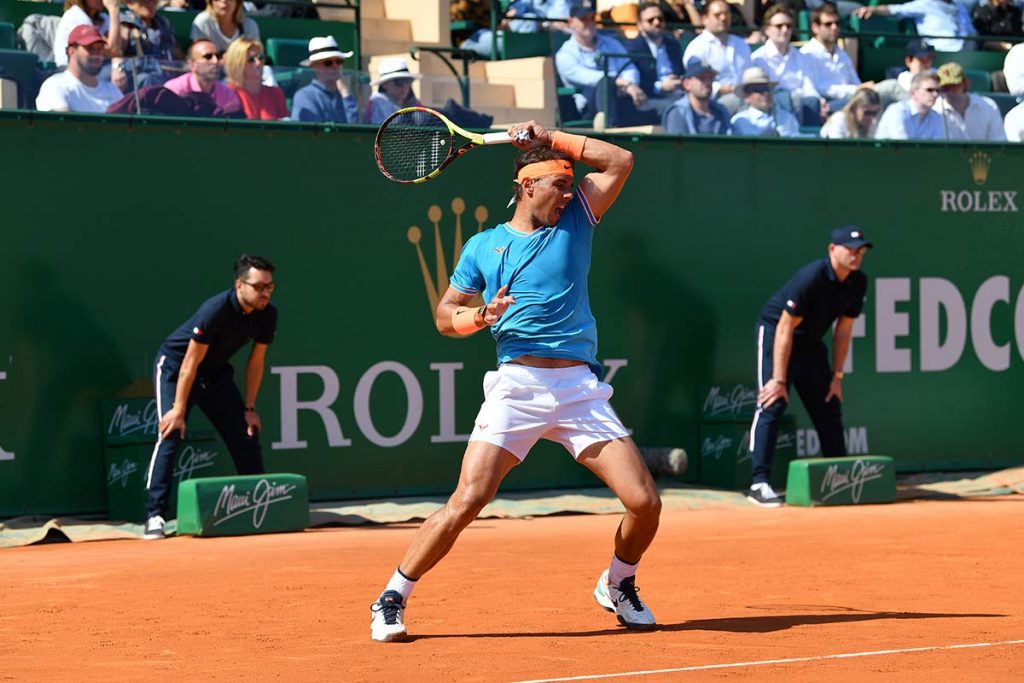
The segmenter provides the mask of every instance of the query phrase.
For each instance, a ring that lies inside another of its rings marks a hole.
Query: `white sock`
[[[630,564],[623,561],[613,554],[608,575],[610,583],[615,586],[619,586],[622,580],[635,575],[638,564]]]
[[[418,580],[413,580],[405,576],[397,567],[396,570],[386,586],[384,591],[393,590],[401,594],[403,598],[403,604],[407,604],[410,596]]]

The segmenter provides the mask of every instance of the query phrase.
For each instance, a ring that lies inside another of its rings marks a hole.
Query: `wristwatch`
[[[844,372],[842,371],[836,371],[834,374],[834,378],[837,379],[842,380],[844,377]]]

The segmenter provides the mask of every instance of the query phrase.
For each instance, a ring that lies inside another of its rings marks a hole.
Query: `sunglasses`
[[[267,57],[263,54],[258,54],[254,55],[247,56],[246,61],[249,64],[261,63],[265,63]]]
[[[269,294],[273,293],[276,288],[276,283],[254,283],[242,280],[243,284],[249,285],[251,287],[258,293],[262,293],[265,291]]]
[[[744,92],[748,94],[756,93],[757,94],[768,94],[771,90],[770,86],[766,85],[749,85],[744,87]]]
[[[219,52],[212,52],[210,53],[206,53],[199,55],[200,59],[208,61],[219,60],[223,58],[223,54]]]
[[[339,66],[343,66],[344,60],[337,58],[332,58],[330,59],[320,60],[313,63],[315,66],[332,67]]]
[[[774,28],[780,29],[787,28],[791,29],[793,25],[792,23],[772,23],[767,26]]]
[[[840,22],[836,21],[828,21],[826,22],[818,22],[819,27],[820,26],[827,27],[838,27]]]
[[[920,90],[931,93],[936,93],[936,94],[940,92],[940,88],[920,88]]]

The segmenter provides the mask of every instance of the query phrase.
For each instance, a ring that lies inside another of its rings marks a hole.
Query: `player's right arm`
[[[183,360],[179,369],[174,403],[171,407],[161,418],[158,425],[158,432],[161,439],[166,438],[175,431],[179,431],[181,438],[185,437],[185,419],[187,402],[196,376],[197,370],[208,351],[208,345],[199,343],[194,340],[190,340]]]
[[[507,295],[508,285],[500,289],[490,303],[479,307],[470,307],[470,302],[475,295],[462,292],[450,286],[441,299],[437,309],[435,322],[438,330],[442,335],[459,337],[467,336],[496,323],[510,306],[515,303],[515,297]]]
[[[788,403],[787,375],[788,363],[791,355],[793,342],[793,334],[804,318],[792,315],[788,311],[783,310],[776,328],[772,350],[773,366],[773,375],[764,385],[758,395],[758,404],[766,408],[781,399]]]

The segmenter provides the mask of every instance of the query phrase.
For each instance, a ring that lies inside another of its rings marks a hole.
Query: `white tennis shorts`
[[[506,449],[522,461],[539,438],[544,438],[562,445],[576,458],[590,445],[630,435],[609,403],[613,390],[611,386],[598,380],[587,365],[572,366],[567,368],[536,368],[514,364],[502,364],[497,370],[485,373],[483,384],[485,400],[477,416],[470,441],[484,441]]]

